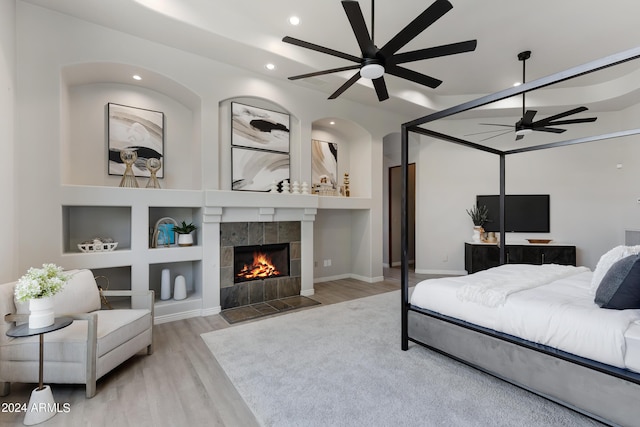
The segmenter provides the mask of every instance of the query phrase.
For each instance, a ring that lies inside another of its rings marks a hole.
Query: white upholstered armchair
[[[147,307],[139,309],[123,309],[101,310],[100,293],[92,272],[88,270],[66,271],[71,277],[63,290],[54,296],[54,309],[56,317],[65,316],[74,318],[70,326],[44,335],[44,382],[51,384],[86,384],[86,397],[93,397],[96,392],[96,381],[123,362],[144,349],[148,355],[153,353],[153,291],[140,292],[130,291],[103,291],[104,297],[119,296],[136,297],[137,302],[144,298]],[[17,282],[0,284],[0,313],[4,318],[0,323],[0,396],[6,396],[10,391],[10,382],[37,383],[39,371],[39,337],[11,338],[5,334],[16,322],[27,322],[29,312],[28,305],[14,301],[14,287]]]

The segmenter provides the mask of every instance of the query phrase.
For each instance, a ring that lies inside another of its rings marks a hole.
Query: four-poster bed
[[[436,309],[428,308],[433,296],[423,296],[424,304],[416,305],[409,298],[408,265],[408,141],[410,132],[497,155],[500,161],[500,242],[505,242],[505,163],[508,156],[527,152],[639,134],[640,128],[594,136],[508,150],[499,150],[419,126],[485,105],[632,60],[640,58],[640,48],[635,48],[490,95],[402,124],[402,173],[403,179],[402,202],[402,286],[401,290],[402,308],[402,350],[408,350],[410,341],[422,345],[590,416],[603,422],[614,425],[638,425],[640,418],[640,373],[624,367],[616,366],[513,335],[511,331],[499,332],[490,321],[482,325]],[[500,245],[500,264],[505,264],[505,245]],[[531,290],[551,289],[546,284]],[[510,295],[506,299],[518,300]],[[448,304],[456,304],[449,299]]]

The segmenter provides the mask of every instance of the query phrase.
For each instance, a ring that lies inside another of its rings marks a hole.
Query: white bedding
[[[576,266],[571,269],[574,274],[563,274],[561,279],[550,278],[547,284],[537,283],[532,287],[513,285],[502,303],[495,306],[485,305],[482,301],[475,302],[465,297],[463,289],[476,283],[503,283],[511,277],[536,277],[543,266],[508,264],[466,276],[426,280],[416,285],[411,297],[411,304],[472,323],[614,366],[640,372],[640,310],[611,310],[599,308],[594,302],[590,287],[592,272]]]

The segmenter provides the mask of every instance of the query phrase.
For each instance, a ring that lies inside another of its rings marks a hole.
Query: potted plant
[[[62,269],[54,264],[43,264],[42,269],[30,268],[25,275],[21,277],[15,287],[14,293],[17,300],[23,302],[29,302],[30,315],[29,316],[29,329],[35,329],[42,328],[53,324],[55,315],[53,308],[53,302],[52,297],[63,289],[69,278]]]
[[[198,228],[192,223],[187,224],[183,220],[182,223],[174,227],[174,231],[178,234],[178,246],[193,246],[193,236],[190,234]]]
[[[472,238],[474,242],[480,242],[482,239],[482,235],[484,232],[483,225],[487,222],[488,216],[488,208],[484,205],[480,206],[474,205],[471,210],[467,209],[466,211],[471,218],[474,225],[474,229]]]

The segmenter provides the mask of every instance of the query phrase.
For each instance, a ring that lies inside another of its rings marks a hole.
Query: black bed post
[[[401,320],[402,324],[401,331],[401,347],[403,351],[408,350],[408,310],[409,304],[408,297],[409,293],[408,274],[408,179],[408,127],[403,124],[401,134],[401,166],[402,180],[401,215],[401,311]]]
[[[506,252],[505,221],[505,208],[506,172],[506,155],[503,153],[500,154],[500,185],[499,208],[500,234],[499,259],[499,264],[502,265],[506,262],[505,256]]]

